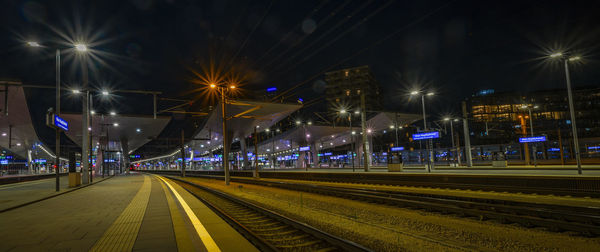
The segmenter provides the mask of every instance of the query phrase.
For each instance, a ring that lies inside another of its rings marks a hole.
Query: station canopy
[[[28,150],[32,150],[32,159],[36,158],[51,159],[55,158],[53,151],[40,141],[33,125],[27,101],[23,88],[18,81],[0,81],[0,85],[4,82],[10,84],[6,86],[9,93],[0,95],[0,145],[3,150],[7,150],[11,153],[17,155],[23,159],[28,159]],[[0,91],[5,92],[4,87]],[[9,98],[6,101],[5,97]]]
[[[288,116],[303,106],[299,104],[273,103],[265,102],[237,100],[227,104],[226,108],[228,121],[227,122],[228,129],[231,134],[232,142],[236,142],[252,134],[255,128],[259,132],[271,126]],[[222,113],[220,102],[213,111],[211,111],[205,124],[201,130],[196,134],[194,138],[203,140],[195,140],[190,143],[190,147],[192,147],[201,154],[212,149],[217,149],[222,147]]]
[[[360,116],[355,119],[351,128],[347,124],[343,127],[306,125],[302,125],[274,137],[261,142],[258,146],[258,150],[259,154],[267,154],[272,153],[281,154],[286,151],[295,150],[301,146],[313,145],[320,150],[333,148],[351,143],[352,139],[352,131],[355,131],[354,142],[358,143],[362,142],[361,134]],[[371,134],[381,134],[384,130],[388,131],[391,125],[403,126],[414,123],[422,118],[422,115],[415,114],[388,112],[379,112],[366,121],[367,130],[371,130]]]
[[[112,115],[94,114],[91,119],[92,146],[97,146],[100,142],[99,137],[106,137],[108,146],[107,150],[112,151],[121,151],[121,141],[126,139],[129,152],[134,151],[158,136],[169,122],[172,117],[162,116],[157,116],[155,120],[152,115],[119,115],[121,114]],[[67,113],[63,113],[61,117],[68,121],[70,126],[67,136],[81,147],[82,139],[82,118],[81,114]]]

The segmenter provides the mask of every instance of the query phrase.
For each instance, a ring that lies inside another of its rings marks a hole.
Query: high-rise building
[[[535,134],[551,136],[561,132],[566,135],[570,134],[571,120],[567,96],[567,91],[563,88],[553,90],[541,90],[522,94],[515,92],[493,92],[493,90],[485,90],[472,96],[467,101],[472,134],[476,138],[486,139],[503,138],[514,141],[522,134],[521,126],[527,127],[526,134],[530,134],[530,122],[527,107],[532,108],[532,121]],[[600,136],[600,121],[597,117],[600,113],[600,88],[591,87],[573,89],[574,101],[574,106],[577,122],[579,138],[592,138]]]
[[[361,67],[349,68],[325,73],[325,80],[327,83],[325,91],[328,111],[336,111],[342,109],[358,109],[360,106],[361,92],[365,92],[365,102],[367,111],[381,111],[382,109],[379,86],[374,76],[368,66],[359,66]]]

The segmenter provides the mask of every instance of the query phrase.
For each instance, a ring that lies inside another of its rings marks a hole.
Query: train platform
[[[3,240],[0,244],[0,251],[258,251],[255,247],[205,205],[178,185],[153,175],[133,174],[108,178],[83,188],[0,213],[0,236]],[[49,182],[44,180],[13,184],[9,187],[0,187],[0,197],[2,204],[6,204],[4,196],[20,191],[18,195],[32,200],[54,192],[54,187],[45,188]],[[43,195],[32,196],[36,192]]]
[[[392,171],[391,173],[408,173],[422,174],[426,173],[441,174],[461,174],[484,175],[516,175],[571,176],[600,176],[600,165],[586,165],[582,166],[582,174],[578,174],[577,166],[569,165],[564,166],[560,165],[528,166],[515,166],[503,167],[481,166],[465,167],[467,166],[452,167],[445,165],[434,166],[434,168],[429,171],[423,166],[410,165],[403,167],[402,171]],[[298,168],[278,169],[263,168],[260,172],[267,172],[271,171],[280,172],[313,172],[336,173],[342,173],[347,172],[360,173],[365,172],[363,167],[358,166],[354,168],[346,166],[343,168]],[[369,169],[368,173],[389,173],[387,167],[374,166]]]

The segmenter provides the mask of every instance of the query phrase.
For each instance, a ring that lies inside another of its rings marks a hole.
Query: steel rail
[[[257,205],[230,195],[195,183],[170,176],[164,176],[167,178],[202,190],[225,200],[241,206],[268,218],[298,230],[313,237],[320,241],[315,241],[315,245],[321,242],[328,244],[336,250],[341,251],[372,251],[360,245],[317,229],[301,222],[289,218]],[[233,224],[234,228],[242,230],[242,233],[252,242],[267,251],[281,251],[282,248],[269,243],[268,239],[264,239],[250,229],[246,227],[229,214],[213,204],[198,196],[198,195],[184,187],[189,192],[197,198],[206,203],[212,209],[217,210],[218,214],[225,219],[228,223]],[[287,248],[293,250],[297,248],[292,245]]]
[[[540,204],[503,200],[467,197],[388,191],[381,191],[370,189],[350,188],[344,187],[294,183],[278,181],[268,181],[249,178],[232,177],[231,181],[242,183],[282,188],[290,190],[301,191],[388,205],[394,205],[402,207],[424,209],[428,211],[456,214],[462,216],[470,216],[482,219],[493,219],[505,223],[517,223],[525,227],[539,226],[547,228],[552,231],[573,231],[588,236],[600,236],[600,209],[595,207],[576,207],[560,205]],[[222,179],[221,176],[190,174],[190,176],[217,179]]]

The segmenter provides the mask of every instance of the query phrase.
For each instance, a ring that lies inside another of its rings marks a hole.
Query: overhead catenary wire
[[[314,33],[310,33],[312,34],[306,34],[303,36],[281,53],[277,55],[274,59],[270,61],[261,67],[260,70],[261,70],[270,66],[276,62],[277,62],[277,60],[285,55],[291,50],[301,43],[308,37]],[[319,22],[320,23],[316,26],[318,27],[326,23],[332,18],[336,16],[340,11],[342,9],[347,5],[351,2],[350,1],[346,1],[345,3],[339,6],[334,10],[332,15],[328,15],[326,18]]]
[[[301,28],[304,21],[305,20],[310,18],[318,12],[325,4],[329,2],[329,0],[324,0],[326,1],[322,1],[306,15],[305,16],[297,25],[282,37],[282,39],[278,40],[278,42],[270,48],[257,59],[254,63],[254,65],[257,65],[267,56],[280,45],[285,41],[293,34],[296,29]],[[306,37],[310,34],[305,34]]]
[[[341,20],[337,22],[334,26],[329,29],[314,40],[308,45],[301,49],[297,51],[291,56],[287,58],[286,62],[278,64],[279,68],[283,67],[285,65],[289,62],[294,62],[294,59],[300,55],[301,55],[307,50],[311,48],[325,38],[331,33],[336,30],[341,26],[348,22],[350,20],[356,15],[368,6],[374,1],[371,0],[364,3],[356,9],[347,15]]]
[[[300,60],[296,61],[295,60],[295,64],[289,67],[280,74],[280,75],[288,72],[295,68],[324,49],[330,46],[344,36],[366,22],[371,18],[394,2],[394,0],[392,0],[381,6],[377,9],[348,29],[347,29],[342,33],[337,36],[333,39],[329,40],[325,45],[323,45],[316,49],[311,51],[311,53]]]
[[[302,86],[314,79],[317,78],[326,72],[338,66],[355,57],[393,37],[397,35],[401,32],[421,22],[434,14],[447,7],[455,1],[451,1],[444,4],[414,20],[403,26],[386,36],[376,41],[370,45],[361,49],[357,51],[353,54],[343,59],[336,63],[332,64],[325,68],[321,71],[313,75],[307,79],[298,83],[274,97],[273,96],[272,101],[274,101],[294,90],[297,88]]]

